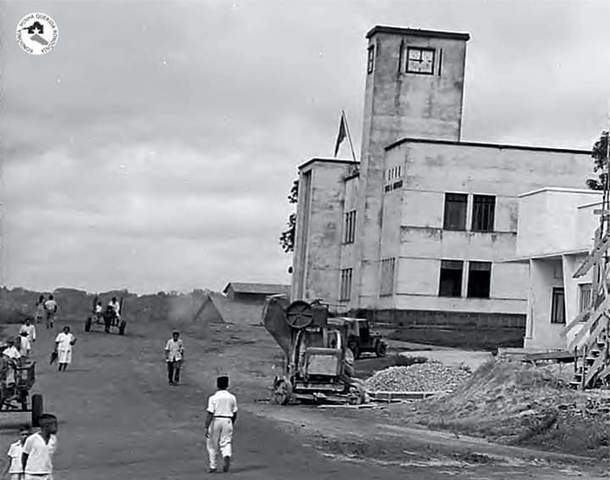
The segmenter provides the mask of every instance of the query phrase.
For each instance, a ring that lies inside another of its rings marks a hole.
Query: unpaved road
[[[74,325],[78,339],[71,368],[62,375],[47,363],[52,345],[52,334],[39,327],[39,339],[34,346],[39,365],[36,389],[44,394],[46,411],[54,413],[60,418],[59,449],[55,459],[56,480],[106,480],[111,478],[181,480],[208,478],[202,430],[204,404],[218,370],[212,367],[212,355],[217,360],[218,352],[206,353],[206,343],[192,325],[185,332],[184,338],[188,356],[184,383],[178,387],[169,387],[166,382],[162,348],[170,328],[163,325],[129,326],[127,336],[82,333],[80,325]],[[289,428],[281,418],[274,419],[263,414],[270,406],[262,406],[259,413],[257,404],[245,401],[236,429],[234,466],[231,476],[247,479],[393,479],[434,480],[448,478],[489,479],[528,478],[556,480],[579,477],[590,479],[606,478],[599,469],[592,470],[578,466],[553,466],[530,463],[517,465],[469,464],[451,464],[435,461],[429,453],[420,457],[427,460],[420,464],[414,461],[422,450],[421,438],[413,443],[414,451],[404,452],[407,462],[368,459],[365,452],[344,454],[333,447],[321,452],[315,432],[301,432],[293,425]],[[17,436],[15,425],[28,418],[25,414],[0,414],[0,446],[6,451]],[[402,442],[410,440],[407,430],[400,434]],[[384,434],[384,427],[368,426]],[[305,409],[293,411],[299,414],[308,415]],[[329,430],[337,430],[336,418],[332,426]],[[369,441],[384,442],[381,437]]]

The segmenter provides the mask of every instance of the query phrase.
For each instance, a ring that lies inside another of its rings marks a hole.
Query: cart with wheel
[[[40,417],[43,413],[43,396],[40,394],[29,394],[35,383],[35,369],[36,363],[32,361],[24,361],[21,359],[8,359],[3,356],[0,359],[0,413],[10,413],[27,412],[31,413],[31,422],[33,427],[38,427]]]
[[[127,323],[124,317],[124,305],[123,298],[120,299],[120,309],[121,315],[119,316],[113,308],[109,305],[101,312],[96,312],[96,306],[98,302],[98,297],[96,296],[93,302],[93,306],[92,311],[85,321],[85,332],[90,332],[94,326],[103,326],[105,333],[110,333],[111,329],[118,331],[119,335],[124,335]]]

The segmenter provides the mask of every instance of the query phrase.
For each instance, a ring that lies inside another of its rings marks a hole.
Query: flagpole
[[[346,130],[348,139],[352,153],[353,161],[356,162],[356,158],[353,146],[350,132],[344,111],[342,109],[342,118],[345,123]]]

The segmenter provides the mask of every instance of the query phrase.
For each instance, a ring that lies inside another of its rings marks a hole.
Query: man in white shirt
[[[233,426],[237,418],[237,404],[236,397],[227,391],[229,384],[229,377],[225,376],[217,377],[217,392],[209,397],[207,411],[207,415],[205,426],[210,467],[210,473],[216,472],[217,468],[216,459],[219,451],[223,458],[223,471],[228,472],[230,467],[232,452],[232,442]]]
[[[46,328],[53,328],[55,316],[58,308],[58,305],[53,296],[54,295],[50,295],[48,300],[44,303],[44,307],[46,312]]]
[[[112,298],[108,305],[113,309],[116,315],[117,319],[120,319],[120,304],[116,297],[112,297]]]
[[[32,322],[32,320],[30,317],[26,317],[24,324],[21,326],[19,332],[20,334],[24,332],[27,333],[28,338],[31,342],[35,342],[36,340],[36,331],[35,326]]]
[[[7,343],[8,347],[2,351],[2,356],[8,360],[9,367],[6,374],[5,381],[5,385],[8,386],[14,385],[16,380],[15,375],[15,369],[20,361],[21,355],[19,351],[15,345],[15,340],[12,338],[8,338]]]
[[[56,434],[58,429],[56,416],[48,414],[44,414],[40,416],[40,431],[28,437],[23,447],[22,463],[25,474],[25,480],[53,480],[53,468],[52,459],[57,447],[57,443]]]
[[[76,339],[72,333],[70,333],[70,326],[65,326],[62,332],[58,334],[55,340],[56,344],[56,350],[58,357],[59,371],[64,371],[65,373],[68,364],[71,363],[72,353],[72,347],[75,343]]]
[[[19,351],[22,357],[29,357],[31,354],[31,343],[26,332],[21,332],[20,335],[20,344]]]
[[[16,348],[15,343],[15,339],[11,337],[11,338],[7,339],[7,343],[8,347],[3,350],[2,355],[12,360],[16,360],[20,358],[22,356],[21,355],[18,349]]]
[[[184,349],[182,339],[179,338],[179,331],[175,330],[172,333],[172,337],[167,342],[165,348],[165,355],[167,366],[169,385],[178,385],[180,378],[180,371],[182,362],[184,358]]]
[[[98,301],[95,306],[94,311],[94,313],[98,320],[102,317],[103,310],[102,303],[101,301]]]
[[[24,474],[23,470],[22,457],[24,443],[30,434],[30,429],[29,425],[23,425],[20,430],[21,439],[10,445],[8,452],[9,460],[4,471],[4,477],[8,472],[11,480],[22,480]]]

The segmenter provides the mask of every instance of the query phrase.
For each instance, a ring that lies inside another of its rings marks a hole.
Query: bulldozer
[[[271,400],[274,404],[285,405],[296,402],[315,402],[348,403],[354,405],[365,403],[367,398],[364,382],[354,377],[354,357],[347,345],[345,323],[329,317],[328,306],[318,302],[309,303],[300,300],[289,303],[288,299],[280,294],[268,298],[263,311],[263,325],[283,351],[284,357],[283,374],[275,377],[273,384]]]

